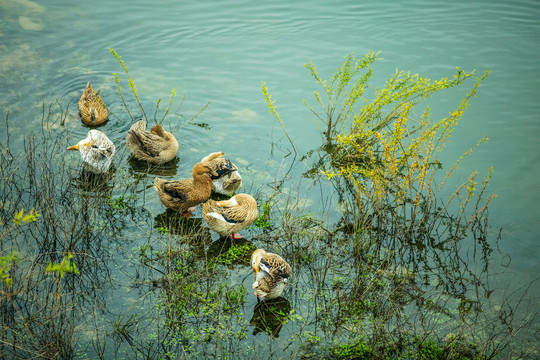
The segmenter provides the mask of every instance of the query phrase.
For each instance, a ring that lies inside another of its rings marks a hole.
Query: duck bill
[[[67,150],[79,150],[79,144],[78,144],[71,146],[66,149]]]

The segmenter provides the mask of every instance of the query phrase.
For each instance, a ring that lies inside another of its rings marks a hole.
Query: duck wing
[[[246,209],[242,207],[237,205],[238,206],[226,207],[220,206],[216,206],[216,210],[220,213],[227,222],[232,223],[241,223],[245,221],[247,216]]]
[[[187,201],[189,198],[189,190],[188,192],[189,187],[181,181],[175,181],[171,182],[165,182],[162,187],[162,190],[170,196],[176,201]]]
[[[290,276],[292,272],[290,265],[277,254],[267,254],[266,258],[261,259],[260,266],[261,270],[265,271],[267,273],[273,278],[279,277],[283,278],[285,283]]]
[[[128,133],[133,140],[137,143],[141,151],[142,151],[151,157],[155,157],[159,156],[161,148],[158,145],[164,140],[159,136],[147,131],[141,131],[129,130]]]

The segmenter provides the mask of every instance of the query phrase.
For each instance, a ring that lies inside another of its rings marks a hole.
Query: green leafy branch
[[[14,251],[12,251],[6,256],[0,256],[0,281],[5,283],[8,286],[12,286],[12,279],[9,273],[10,269],[18,263],[22,257]],[[5,236],[11,232],[15,227],[19,227],[25,224],[31,223],[36,221],[41,215],[32,208],[29,213],[24,214],[24,209],[22,209],[16,213],[12,220],[12,224],[0,233],[0,240]],[[0,217],[0,225],[4,225],[2,220]]]
[[[12,287],[12,279],[9,273],[9,270],[18,263],[22,259],[21,255],[13,251],[6,256],[0,256],[0,281],[5,283],[7,286]]]
[[[50,262],[45,270],[47,272],[54,273],[58,273],[62,279],[65,273],[72,273],[79,274],[76,264],[71,260],[73,256],[70,250],[67,255],[64,256],[60,264],[54,262]]]
[[[280,125],[283,130],[293,149],[296,157],[297,153],[297,151],[292,140],[291,139],[286,129],[283,121],[275,105],[274,106],[275,101],[271,99],[272,95],[270,94],[269,93],[265,82],[262,82],[261,90],[262,90],[265,99],[270,113],[274,116]]]

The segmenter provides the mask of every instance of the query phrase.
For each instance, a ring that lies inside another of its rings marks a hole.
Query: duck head
[[[75,145],[68,147],[67,150],[79,150],[81,153],[92,148],[92,147],[97,148],[103,147],[105,145],[110,142],[110,141],[105,134],[98,130],[90,130],[87,135],[86,139],[81,140]]]
[[[257,249],[252,253],[251,258],[251,266],[255,273],[256,275],[260,270],[260,263],[262,258],[266,255],[266,251],[262,249]]]
[[[161,124],[156,124],[151,128],[150,132],[163,138],[165,138],[167,133]]]
[[[94,139],[89,136],[86,136],[88,137],[84,139],[79,141],[76,145],[70,146],[65,150],[77,150],[81,152],[91,148],[91,147],[96,145],[96,143],[95,139]]]
[[[209,174],[213,176],[217,176],[218,174],[207,165],[209,164],[203,163],[196,163],[193,168],[193,176],[194,178],[198,176],[200,176],[204,174]]]
[[[112,158],[115,152],[115,147],[105,134],[97,130],[90,130],[88,133],[86,138],[80,141],[75,145],[68,147],[67,150],[78,150],[82,158],[84,165],[89,168],[89,170],[95,173],[101,173],[107,171],[112,161]]]

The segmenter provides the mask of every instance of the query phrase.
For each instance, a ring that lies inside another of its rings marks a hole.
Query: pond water
[[[379,86],[398,69],[418,73],[433,79],[454,75],[456,67],[481,74],[487,67],[490,71],[440,159],[449,164],[480,139],[489,137],[459,168],[456,179],[463,182],[474,168],[484,173],[493,166],[494,174],[487,192],[498,194],[489,210],[490,237],[493,242],[502,228],[493,264],[505,268],[491,280],[503,294],[525,287],[538,278],[540,249],[540,141],[540,100],[540,3],[536,1],[408,1],[270,2],[258,3],[234,1],[177,2],[107,1],[82,2],[60,1],[0,0],[0,123],[0,141],[6,146],[8,125],[11,151],[22,152],[26,136],[46,130],[63,139],[62,148],[84,138],[88,128],[82,125],[77,112],[77,102],[88,80],[98,89],[110,112],[110,121],[101,128],[117,146],[116,176],[136,177],[125,148],[125,135],[131,124],[116,88],[113,72],[125,80],[124,73],[108,49],[113,47],[127,64],[149,118],[153,116],[157,100],[161,99],[160,115],[168,105],[172,89],[177,93],[168,117],[180,144],[178,167],[163,176],[173,180],[189,176],[193,164],[212,151],[223,151],[244,172],[244,190],[268,195],[273,181],[283,174],[279,164],[290,145],[280,125],[269,112],[260,87],[265,81],[299,155],[320,145],[320,133],[303,101],[311,98],[316,85],[304,66],[310,59],[327,79],[349,54],[361,55],[381,51],[375,70],[373,87]],[[157,292],[142,296],[134,281],[139,248],[158,233],[150,231],[154,223],[129,221],[107,244],[109,287],[99,290],[104,310],[97,327],[109,332],[108,326],[140,304],[147,307],[158,302]],[[142,206],[152,220],[165,211],[151,186],[154,176],[142,177],[134,207]],[[286,340],[278,341],[263,333],[254,334],[251,326],[247,343],[238,342],[240,348],[261,346],[277,358],[290,356]],[[257,301],[250,289],[251,274],[248,266],[236,266],[229,271],[232,284],[246,286],[245,318],[252,318]],[[467,87],[430,99],[434,119],[448,114],[466,92]],[[76,356],[95,358],[100,351],[88,344],[94,333],[85,322],[75,331],[79,346],[75,348]],[[51,106],[54,115],[63,110],[67,115],[65,124],[42,125],[43,110]],[[316,215],[322,212],[319,194],[309,194],[305,211]],[[288,294],[296,313],[305,315],[307,304]],[[279,339],[289,339],[299,330],[286,323]],[[122,84],[129,107],[139,116],[127,83]],[[538,284],[533,282],[526,295],[536,300],[540,294]],[[79,158],[70,152],[67,166],[76,172]],[[209,102],[208,106],[194,121],[210,129],[185,124]],[[127,343],[123,355],[115,354],[110,345],[105,351],[107,357],[131,355]],[[325,216],[338,220],[338,214],[325,208]],[[256,358],[262,354],[257,351],[241,353]],[[119,195],[126,189],[114,188],[113,194]],[[288,191],[298,191],[294,182]],[[235,358],[242,355],[229,349]]]

